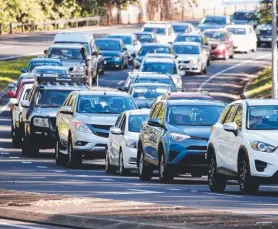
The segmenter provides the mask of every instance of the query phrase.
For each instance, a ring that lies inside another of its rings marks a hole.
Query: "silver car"
[[[79,92],[72,92],[68,97],[59,111],[57,115],[57,143],[55,151],[57,165],[65,165],[72,168],[79,168],[82,164],[82,157],[84,156],[92,158],[104,157],[110,128],[115,125],[117,119],[121,113],[127,110],[131,110],[138,109],[134,101],[129,94],[117,91],[110,91],[106,89],[101,91]]]

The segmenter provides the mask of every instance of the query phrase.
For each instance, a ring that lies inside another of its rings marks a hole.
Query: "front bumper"
[[[137,150],[136,148],[126,147],[128,146],[123,146],[123,155],[124,167],[127,169],[135,169],[139,168],[137,166]]]
[[[31,126],[29,136],[31,140],[32,143],[37,145],[36,146],[40,149],[50,149],[55,148],[56,144],[56,138],[55,131],[48,128],[39,127],[33,126]]]
[[[259,36],[258,39],[259,42],[264,43],[271,43],[272,41],[272,37],[270,36]]]
[[[179,65],[179,69],[182,71],[188,72],[199,73],[201,72],[201,64],[199,63],[195,64],[191,63],[182,63],[180,64]]]
[[[211,53],[211,58],[216,59],[220,59],[225,58],[225,52],[224,51],[212,50]]]
[[[122,60],[110,59],[105,59],[104,64],[105,67],[110,68],[116,68],[120,67],[123,63],[122,64]]]

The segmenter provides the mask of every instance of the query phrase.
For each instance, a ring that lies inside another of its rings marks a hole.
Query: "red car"
[[[227,31],[223,29],[210,29],[204,31],[204,34],[207,38],[208,42],[211,47],[211,58],[218,59],[223,59],[227,60],[230,58],[234,58],[234,48],[233,41],[229,35],[228,31]]]

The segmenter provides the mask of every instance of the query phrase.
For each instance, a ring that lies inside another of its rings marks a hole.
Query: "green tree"
[[[272,19],[272,5],[270,0],[263,0],[261,3],[261,4],[259,12],[259,17],[255,19],[261,24],[264,23],[271,23]],[[276,8],[278,6],[277,4]]]

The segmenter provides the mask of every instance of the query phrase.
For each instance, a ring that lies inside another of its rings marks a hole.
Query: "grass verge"
[[[270,98],[272,93],[272,77],[271,68],[268,68],[259,74],[259,75],[250,85],[247,89],[247,96],[250,98]]]
[[[24,57],[13,60],[1,61],[0,62],[0,91],[2,91],[6,87],[8,83],[16,81],[20,75],[21,74],[20,69],[25,68],[33,57]]]

